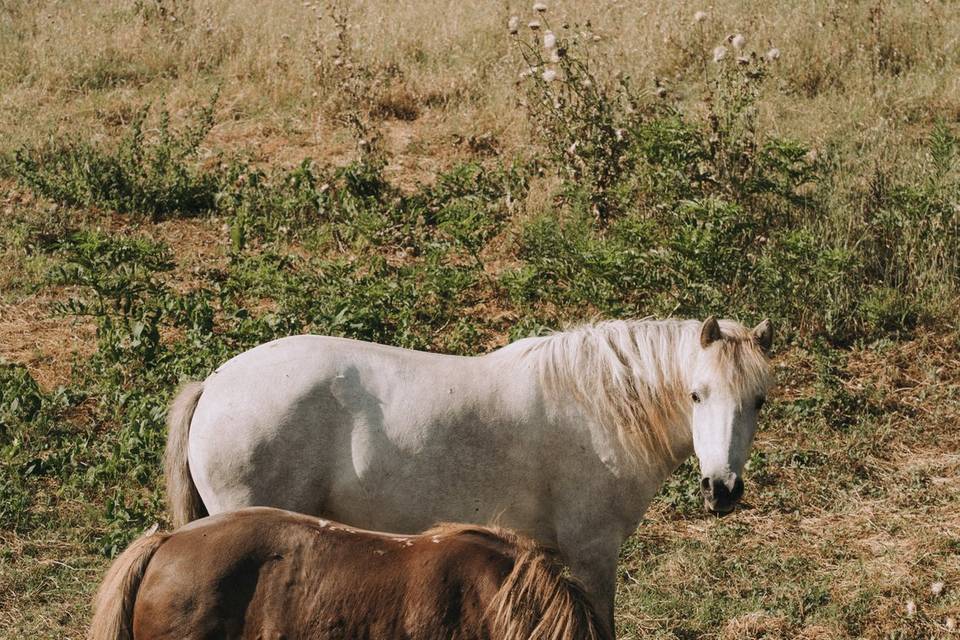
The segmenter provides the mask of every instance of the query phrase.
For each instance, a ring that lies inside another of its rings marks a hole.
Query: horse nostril
[[[712,493],[712,485],[710,477],[703,477],[701,481],[701,489],[704,494],[708,494]]]
[[[743,480],[739,477],[737,477],[734,484],[731,494],[731,499],[735,501],[740,499],[744,492],[744,485]]]

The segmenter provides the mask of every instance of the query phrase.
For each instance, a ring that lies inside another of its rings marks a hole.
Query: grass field
[[[164,516],[159,468],[165,407],[179,381],[203,377],[229,356],[275,337],[303,332],[341,335],[420,349],[476,355],[521,337],[600,317],[723,315],[751,324],[770,316],[778,328],[774,362],[778,381],[747,469],[745,503],[730,518],[709,518],[698,506],[695,462],[680,467],[623,550],[617,604],[618,638],[952,638],[960,613],[960,17],[955,2],[646,2],[551,2],[543,14],[512,0],[494,3],[93,0],[84,3],[0,0],[0,624],[5,638],[81,638],[89,615],[89,600],[111,555]],[[544,49],[547,30],[559,43]]]

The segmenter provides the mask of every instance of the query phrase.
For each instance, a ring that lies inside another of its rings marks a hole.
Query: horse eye
[[[702,400],[701,399],[700,395],[696,392],[692,392],[691,394],[691,398],[694,403],[698,403]]]
[[[759,410],[763,407],[764,403],[765,405],[766,398],[761,396],[757,398],[756,403],[756,409]]]

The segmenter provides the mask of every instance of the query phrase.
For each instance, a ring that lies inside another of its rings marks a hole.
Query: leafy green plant
[[[49,393],[44,392],[24,367],[0,361],[0,464],[10,472],[0,474],[0,527],[14,531],[24,531],[37,524],[34,510],[36,486],[35,477],[58,471],[63,454],[60,440],[53,431],[52,427],[74,400],[67,391],[61,388]]]
[[[0,360],[0,442],[4,441],[8,427],[16,422],[29,422],[40,412],[44,399],[44,395],[37,384],[24,367],[16,366]]]
[[[100,353],[107,363],[128,364],[137,362],[143,367],[154,362],[160,349],[160,326],[166,309],[154,302],[165,293],[165,287],[156,275],[173,267],[170,250],[145,240],[135,239],[117,239],[90,232],[82,232],[70,236],[61,243],[61,249],[66,255],[66,261],[51,272],[51,283],[78,286],[94,295],[73,297],[57,306],[60,311],[71,315],[91,317],[98,321],[97,331]]]
[[[217,171],[198,168],[196,164],[200,145],[213,125],[215,95],[210,104],[195,115],[193,122],[179,130],[172,129],[168,111],[161,110],[156,134],[148,136],[145,127],[149,106],[138,112],[117,148],[112,150],[84,141],[53,141],[44,147],[31,149],[21,148],[15,154],[14,171],[19,181],[47,198],[70,206],[90,206],[147,216],[155,221],[169,217],[195,215],[213,210],[221,179]]]

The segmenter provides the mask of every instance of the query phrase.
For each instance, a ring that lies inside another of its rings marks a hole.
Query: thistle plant
[[[626,204],[618,194],[618,186],[631,169],[630,138],[626,133],[640,123],[639,96],[633,89],[627,76],[619,72],[610,81],[596,73],[587,45],[600,37],[593,33],[589,21],[584,26],[563,24],[558,31],[551,28],[545,4],[535,3],[535,17],[526,23],[526,29],[520,29],[520,17],[511,17],[508,26],[523,66],[518,82],[525,90],[525,103],[536,132],[546,146],[549,160],[564,181],[565,193],[561,195],[571,202],[585,206],[599,223],[604,224],[621,213]]]
[[[323,6],[317,0],[308,0],[303,6],[314,14],[315,31],[312,40],[315,59],[315,75],[318,85],[328,97],[322,110],[352,131],[357,144],[357,149],[361,162],[379,165],[384,163],[382,155],[381,135],[371,116],[378,99],[383,93],[387,78],[384,73],[361,61],[357,55],[350,37],[350,24],[348,8],[344,0],[328,0]],[[325,24],[332,23],[334,41],[332,53],[326,52]]]
[[[758,146],[756,101],[766,74],[765,60],[752,53],[745,53],[745,37],[739,33],[726,38],[732,52],[722,45],[714,49],[714,60],[716,64],[716,73],[708,86],[707,104],[709,111],[708,121],[710,128],[709,148],[719,183],[736,186],[751,178],[751,171],[758,167],[754,160]]]
[[[771,68],[781,56],[779,49],[772,47],[764,54],[747,50],[747,39],[740,33],[727,36],[725,42],[712,50],[714,72],[708,82],[705,101],[708,111],[708,155],[711,180],[724,195],[742,201],[758,194],[774,194],[791,198],[797,185],[807,182],[811,176],[811,163],[802,161],[808,150],[797,147],[770,144],[758,130],[758,115],[757,103]],[[789,174],[785,189],[771,177],[785,172]]]

